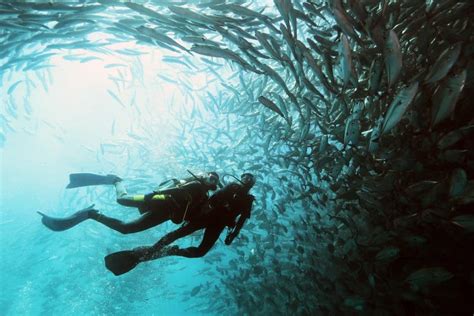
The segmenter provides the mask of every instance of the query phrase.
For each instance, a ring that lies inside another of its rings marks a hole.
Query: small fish
[[[316,75],[321,83],[326,89],[326,90],[336,94],[337,92],[329,83],[323,72],[321,68],[313,57],[309,51],[305,51],[303,54],[306,59],[308,64]]]
[[[104,66],[104,68],[108,68],[123,67],[127,67],[127,65],[123,64],[114,63],[112,64],[108,64]]]
[[[458,141],[474,132],[474,125],[468,125],[470,126],[465,126],[463,127],[450,132],[443,136],[438,140],[437,145],[439,149],[445,149],[457,143]]]
[[[452,197],[456,197],[461,195],[464,191],[468,181],[466,172],[462,169],[461,168],[457,168],[452,171],[449,182],[449,195]]]
[[[396,259],[398,256],[400,252],[400,249],[396,247],[387,247],[378,252],[375,257],[375,260],[378,261],[386,263],[390,262]]]
[[[16,88],[22,81],[20,80],[11,85],[7,91],[7,94],[11,95]]]
[[[355,310],[360,312],[364,310],[366,304],[366,300],[362,297],[358,296],[351,296],[344,299],[344,305],[352,308]]]
[[[83,63],[88,62],[94,60],[102,60],[101,58],[94,56],[91,56],[83,58],[80,59],[80,63]]]
[[[204,15],[199,14],[189,9],[177,6],[169,6],[168,9],[173,13],[177,15],[185,18],[189,20],[197,23],[201,23],[205,25],[214,25],[214,21],[211,17]]]
[[[149,54],[147,53],[125,48],[126,49],[122,49],[116,50],[116,52],[122,54],[130,56],[138,56],[146,54]]]
[[[285,118],[284,114],[283,113],[274,102],[270,100],[263,96],[259,96],[258,99],[258,101],[266,107],[270,109],[275,112],[282,117]]]
[[[107,91],[109,94],[111,96],[121,105],[125,108],[126,107],[123,102],[119,99],[117,95],[109,89]]]
[[[334,17],[338,25],[346,35],[350,36],[355,39],[358,40],[358,36],[355,32],[353,27],[348,18],[344,12],[336,8],[333,11]]]
[[[374,94],[379,90],[382,77],[383,66],[381,61],[377,58],[375,58],[372,62],[369,73],[370,73],[369,82],[369,89],[372,94]]]
[[[200,285],[195,287],[194,287],[191,292],[191,294],[190,292],[191,296],[193,296],[197,295],[200,291],[202,286]]]
[[[321,8],[316,8],[313,3],[309,2],[304,2],[303,4],[304,8],[312,14],[323,20],[327,23],[329,23],[329,22],[326,18],[322,12],[322,11],[326,9],[326,7],[324,6],[319,7]]]
[[[454,224],[459,226],[463,228],[469,232],[474,232],[474,215],[466,214],[468,215],[463,215],[457,216],[451,219],[451,222]]]
[[[455,63],[459,56],[461,51],[462,43],[458,43],[449,47],[444,51],[439,56],[435,62],[432,66],[428,74],[425,79],[425,83],[432,83],[440,80],[444,78]]]
[[[434,96],[433,101],[432,117],[431,124],[433,127],[441,122],[449,116],[454,110],[458,99],[463,89],[466,79],[467,72],[468,71],[464,70],[459,73],[455,74],[448,78],[446,82],[440,86]]]
[[[172,24],[172,20],[168,19],[166,16],[144,6],[136,3],[130,2],[124,2],[123,5],[124,5],[131,9],[135,11],[143,14],[146,16],[157,19],[158,20],[163,23],[170,24]]]
[[[347,118],[345,127],[344,136],[344,145],[346,146],[349,144],[353,144],[351,145],[357,146],[359,139],[361,129],[360,125],[360,121],[358,117],[357,116],[352,114]]]
[[[344,86],[346,86],[351,76],[353,64],[352,66],[352,56],[350,47],[349,42],[347,38],[344,34],[341,34],[340,41],[340,54],[339,52],[342,74],[342,78]]]
[[[397,80],[400,74],[402,66],[402,57],[400,45],[398,38],[396,34],[393,30],[390,30],[386,38],[384,48],[384,57],[388,83],[388,87],[391,88]]]
[[[383,120],[384,122],[383,117],[380,117],[377,121],[374,128],[372,129],[369,141],[368,147],[368,151],[373,154],[378,150],[379,146],[379,139],[382,132]]]
[[[187,68],[192,70],[193,69],[190,64],[189,64],[182,59],[184,58],[180,58],[171,56],[164,56],[162,59],[163,62],[170,63],[174,63],[183,65],[187,67]],[[194,69],[196,69],[195,67]]]
[[[324,154],[327,148],[328,144],[328,135],[322,135],[321,138],[320,145],[318,151],[318,152],[320,155]]]
[[[142,26],[141,26],[137,28],[137,32],[147,35],[151,37],[157,41],[163,43],[167,45],[174,46],[179,48],[182,50],[189,52],[189,50],[177,42],[160,31],[157,31],[157,29],[153,29],[148,27]]]
[[[228,49],[218,48],[213,46],[194,44],[191,49],[191,51],[195,52],[202,55],[207,55],[207,56],[223,58],[231,60],[239,64],[243,67],[247,69],[252,68],[246,61],[242,59],[239,55]]]
[[[430,268],[423,268],[416,271],[410,274],[405,280],[405,282],[409,283],[414,289],[425,288],[429,286],[438,284],[446,281],[454,277],[453,274],[442,267],[432,267]]]
[[[409,86],[402,89],[395,97],[387,111],[383,125],[382,130],[382,134],[386,133],[392,129],[401,119],[406,110],[411,103],[416,94],[418,90],[418,82],[414,82]]]

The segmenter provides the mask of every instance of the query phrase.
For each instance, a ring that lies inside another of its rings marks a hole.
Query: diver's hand
[[[235,235],[231,233],[232,234],[227,235],[227,237],[225,239],[225,243],[226,245],[230,245],[235,237]]]

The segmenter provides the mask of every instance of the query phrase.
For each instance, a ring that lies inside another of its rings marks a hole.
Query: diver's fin
[[[118,276],[128,272],[137,266],[139,262],[139,256],[133,251],[120,251],[108,255],[104,258],[107,269],[111,271],[114,275]]]
[[[81,210],[70,216],[65,218],[57,218],[48,216],[45,214],[38,211],[38,212],[42,217],[42,222],[45,226],[54,231],[63,231],[73,227],[78,224],[90,218],[91,212],[98,212],[93,209],[94,204],[82,210]]]
[[[66,187],[66,189],[81,187],[95,185],[112,185],[117,182],[123,180],[119,177],[111,174],[107,175],[101,175],[90,173],[73,173],[69,175],[70,183]]]

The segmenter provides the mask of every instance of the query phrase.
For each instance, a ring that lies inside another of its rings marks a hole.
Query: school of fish
[[[103,42],[91,42],[86,35],[99,31],[110,34],[113,42],[132,40],[179,54],[167,57],[163,61],[188,67],[190,72],[203,71],[215,74],[223,89],[216,94],[207,93],[203,103],[213,118],[211,123],[196,110],[175,115],[182,142],[175,145],[173,161],[175,165],[234,174],[247,170],[259,176],[253,194],[258,198],[250,219],[234,244],[224,252],[214,249],[204,259],[210,267],[202,272],[219,281],[219,285],[201,284],[187,295],[208,302],[197,304],[194,310],[201,313],[248,315],[339,315],[343,314],[392,315],[472,314],[474,227],[474,116],[470,98],[474,81],[474,3],[470,0],[420,0],[406,1],[384,0],[274,0],[268,4],[243,0],[159,1],[125,2],[113,0],[97,0],[76,4],[56,1],[0,3],[0,80],[8,70],[33,71],[41,82],[51,56],[65,54],[65,50],[86,49],[102,54],[141,54],[133,49],[110,51]],[[119,144],[104,144],[102,151],[118,151],[136,158],[137,179],[131,186],[141,190],[153,169],[151,161],[166,158],[154,157],[139,162],[141,154],[133,153]],[[9,102],[3,106],[0,145],[8,138],[9,124],[16,116],[16,104]],[[151,154],[154,130],[145,137],[136,137],[134,145]],[[161,76],[163,80],[180,84],[193,99],[192,83]],[[227,65],[234,73],[230,78],[222,78],[220,72]],[[207,66],[200,70],[192,62],[197,57]],[[17,81],[6,92],[12,94],[19,84],[34,84]],[[112,98],[126,106],[113,91],[108,91]],[[79,56],[78,62],[89,61]]]

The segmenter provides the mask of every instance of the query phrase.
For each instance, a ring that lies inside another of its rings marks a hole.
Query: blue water
[[[48,62],[54,67],[25,72],[9,72],[3,76],[2,101],[15,105],[14,114],[2,108],[2,127],[6,140],[1,149],[0,214],[0,315],[188,315],[213,314],[209,309],[217,303],[206,295],[206,290],[218,286],[216,267],[225,263],[204,258],[194,259],[171,257],[142,264],[129,273],[117,278],[104,267],[103,257],[109,253],[151,244],[178,226],[168,223],[133,235],[122,235],[95,222],[87,221],[65,232],[52,232],[42,225],[37,210],[53,216],[66,216],[93,203],[102,213],[124,220],[132,220],[140,215],[136,209],[123,207],[115,203],[113,187],[94,187],[65,190],[69,173],[78,172],[113,173],[122,176],[130,193],[148,193],[159,183],[170,177],[187,176],[186,168],[197,172],[214,166],[214,162],[196,158],[191,161],[175,150],[191,144],[194,131],[179,124],[188,125],[190,112],[200,113],[200,117],[194,119],[196,128],[208,121],[215,125],[218,121],[201,106],[207,92],[215,93],[217,87],[206,74],[191,73],[183,66],[160,63],[161,51],[143,48],[145,55],[114,57],[101,55],[102,60],[82,62],[55,56]],[[185,80],[197,90],[184,94],[182,85],[162,80],[157,74],[165,75],[176,80]],[[198,245],[201,235],[196,234],[177,243],[182,246]],[[219,255],[226,251],[221,240],[210,253]],[[228,303],[225,313],[234,314],[237,308]],[[17,80],[22,82],[9,94],[5,92]],[[105,67],[115,63],[124,64],[119,67]],[[122,102],[117,101],[108,90],[114,93]],[[123,78],[115,84],[113,78]]]

